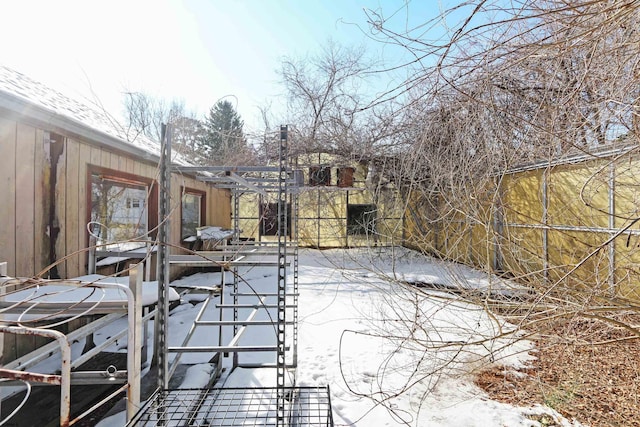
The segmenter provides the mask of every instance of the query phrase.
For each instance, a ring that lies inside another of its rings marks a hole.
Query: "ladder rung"
[[[252,308],[256,309],[261,308],[278,308],[278,304],[261,304],[255,303],[257,304],[216,304],[217,309],[218,308]],[[296,306],[292,305],[285,305],[285,308],[293,308]]]
[[[179,286],[175,286],[175,288],[188,290],[191,291],[215,292],[219,292],[221,291],[221,287],[220,286],[216,286],[210,287],[212,286],[182,285],[177,285]]]
[[[264,297],[275,296],[279,296],[279,294],[277,293],[230,293],[231,296],[243,296]],[[299,293],[288,293],[283,296],[299,296]]]
[[[278,351],[278,346],[195,346],[193,347],[169,347],[168,350],[171,353],[201,353],[222,352],[226,353],[241,352],[269,352]],[[290,350],[287,346],[285,350]]]
[[[275,363],[248,363],[246,364],[238,363],[237,367],[250,369],[263,368],[275,368],[279,366]],[[284,367],[290,369],[291,369],[298,367],[294,364],[289,363],[285,363]]]
[[[279,243],[276,241],[249,241],[233,240],[228,242],[227,246],[239,246],[248,247],[255,246],[259,247],[266,246],[275,246],[277,247]],[[297,241],[288,240],[284,243],[288,246],[297,245]]]
[[[267,267],[278,266],[281,264],[277,261],[263,261],[255,260],[257,261],[245,260],[241,260],[237,261],[232,261],[228,262],[228,266],[238,266],[261,267]],[[290,264],[290,262],[285,262],[284,265],[288,267]]]
[[[222,267],[218,263],[211,261],[202,260],[198,261],[186,261],[172,260],[168,262],[172,265],[179,266],[205,267]]]
[[[258,320],[254,321],[240,320],[236,321],[230,320],[221,320],[223,321],[215,320],[210,321],[196,321],[195,324],[203,326],[219,326],[250,325],[261,325],[274,326],[278,324],[278,321],[264,320]],[[292,325],[295,323],[292,321],[286,321],[285,324],[288,325]]]

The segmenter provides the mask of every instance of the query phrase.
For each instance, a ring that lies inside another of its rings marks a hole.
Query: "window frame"
[[[315,166],[309,166],[309,178],[308,180],[309,186],[315,187],[318,186],[331,186],[331,170],[330,166],[319,165]]]
[[[113,169],[92,165],[88,165],[86,179],[87,184],[86,195],[86,223],[92,222],[93,202],[93,176],[100,176],[108,180],[130,187],[146,187],[147,194],[146,197],[147,204],[146,208],[147,216],[146,221],[147,227],[146,231],[150,239],[154,239],[157,234],[158,218],[158,187],[157,182],[153,179]],[[85,232],[85,246],[88,246],[89,240],[89,234]]]
[[[376,204],[347,204],[347,229],[346,231],[348,236],[367,236],[375,234],[377,231],[378,209]],[[353,212],[351,212],[356,209],[360,211],[358,215]]]
[[[189,195],[198,196],[200,199],[199,224],[196,226],[199,227],[204,226],[206,222],[206,191],[188,187],[182,186],[181,189],[181,199],[180,210],[180,239],[183,243],[185,239],[189,237],[184,235],[184,196]]]

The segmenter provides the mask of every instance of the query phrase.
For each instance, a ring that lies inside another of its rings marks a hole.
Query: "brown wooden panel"
[[[148,176],[142,171],[147,169],[144,167],[143,166],[139,161],[137,161],[135,162],[134,163],[134,167],[133,174],[143,176]]]
[[[88,237],[86,229],[86,224],[89,219],[90,213],[90,188],[88,168],[91,162],[91,157],[92,151],[90,145],[82,143],[80,147],[78,175],[78,191],[79,209],[78,216],[79,220],[78,237],[78,248],[83,249],[88,248]],[[87,252],[84,251],[79,254],[80,275],[86,274]]]
[[[157,179],[158,177],[158,170],[157,166],[146,164],[140,164],[139,162],[140,166],[140,173],[144,176],[153,179]]]
[[[16,179],[15,175],[16,171],[15,158],[16,146],[16,123],[2,118],[0,118],[0,159],[2,159],[2,166],[0,169],[0,261],[7,261],[8,275],[15,276],[15,268],[16,264],[15,253],[15,220],[16,216],[15,207],[15,196],[16,190],[15,183]]]
[[[102,150],[98,148],[94,147],[91,147],[91,158],[90,162],[92,165],[99,166],[101,165],[101,160]]]
[[[111,156],[109,152],[102,150],[101,151],[101,159],[99,166],[101,166],[105,168],[111,168]]]
[[[67,277],[72,277],[80,275],[79,260],[79,254],[76,253],[79,249],[79,230],[84,224],[84,217],[80,217],[79,177],[78,175],[80,151],[79,143],[71,139],[67,139],[66,166],[66,214],[65,219],[64,234],[66,242],[66,252],[64,253],[67,257]]]
[[[65,225],[66,211],[66,166],[67,164],[66,153],[68,145],[66,139],[63,138],[63,141],[57,141],[56,144],[63,144],[63,150],[62,155],[58,158],[57,163],[55,194],[55,220],[60,228],[60,233],[55,243],[56,261],[59,262],[57,266],[58,274],[62,277],[66,277],[67,267],[66,262],[63,258],[67,252],[65,235],[66,229]]]
[[[227,190],[211,189],[208,199],[208,218],[209,224],[225,227],[231,227],[231,201],[230,194]],[[257,204],[256,207],[256,215],[258,215],[257,210]],[[246,200],[241,200],[241,205],[244,201]]]
[[[113,153],[112,152],[110,156],[111,158],[110,165],[111,169],[117,170],[121,170],[120,167],[119,161],[119,157],[117,154]]]
[[[49,206],[49,197],[47,197],[49,191],[50,167],[48,157],[45,150],[48,150],[48,141],[45,146],[45,132],[41,130],[36,130],[34,157],[34,199],[35,211],[34,226],[35,268],[36,274],[44,269],[49,263],[49,239],[47,231]]]
[[[132,158],[128,157],[126,159],[126,172],[132,174],[134,173],[134,165],[135,161]]]
[[[127,160],[126,156],[120,155],[122,156],[118,156],[118,161],[119,167],[118,165],[118,170],[125,172],[127,171],[127,165],[126,167]]]
[[[34,177],[35,159],[35,141],[36,135],[35,128],[18,123],[17,130],[15,164],[16,162],[16,195],[15,199],[16,211],[15,231],[16,235],[16,276],[29,277],[35,275],[35,236],[34,232],[35,218],[35,181]]]

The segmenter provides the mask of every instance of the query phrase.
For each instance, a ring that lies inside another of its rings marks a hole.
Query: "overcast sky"
[[[72,96],[94,96],[113,114],[121,114],[123,91],[140,91],[168,99],[183,99],[187,108],[202,116],[222,97],[231,96],[249,131],[256,131],[260,124],[258,107],[270,103],[275,106],[283,103],[276,71],[284,56],[297,57],[316,53],[331,39],[345,46],[364,46],[371,57],[394,63],[403,53],[367,38],[368,27],[363,9],[381,10],[387,17],[397,12],[401,26],[406,24],[407,9],[413,22],[423,22],[438,14],[440,0],[415,0],[407,6],[405,0],[116,0],[103,1],[81,0],[18,0],[2,3],[0,16],[1,60],[6,65]]]

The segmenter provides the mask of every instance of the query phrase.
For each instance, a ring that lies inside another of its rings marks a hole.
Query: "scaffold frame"
[[[168,331],[168,312],[160,309],[165,316],[159,313],[156,330],[158,370],[158,390],[168,390],[168,383],[176,365],[168,367],[168,353],[206,352],[217,353],[216,377],[220,377],[224,357],[232,356],[232,370],[238,367],[254,368],[259,367],[276,368],[276,384],[273,404],[277,426],[287,425],[290,413],[291,404],[287,389],[295,388],[295,370],[297,366],[298,324],[298,271],[297,222],[298,206],[295,173],[288,167],[288,126],[281,126],[280,131],[278,158],[278,166],[255,167],[241,166],[181,166],[171,164],[171,127],[166,127],[162,142],[162,161],[159,186],[160,216],[158,259],[159,270],[158,301],[166,307],[167,295],[160,295],[169,289],[169,265],[198,266],[219,266],[223,271],[232,271],[234,279],[231,303],[224,300],[225,274],[222,275],[218,320],[203,321],[198,316],[192,329],[198,326],[218,326],[218,346],[189,345],[188,338],[179,347],[167,347],[166,342]],[[171,255],[167,244],[169,237],[170,176],[172,172],[196,174],[199,180],[211,183],[215,188],[229,188],[232,198],[234,238],[222,250],[192,255]],[[247,192],[274,197],[278,202],[276,241],[244,241],[239,238],[240,196]],[[272,292],[252,295],[240,293],[238,282],[238,270],[239,266],[272,266],[277,268],[277,281]],[[239,345],[240,337],[250,326],[272,324],[276,332],[276,342],[274,346],[254,345]],[[241,364],[237,355],[242,352],[272,352],[275,356],[275,364]],[[275,322],[256,321],[253,317],[258,309],[277,308]],[[233,337],[229,343],[223,342],[223,327],[233,327]],[[258,297],[254,304],[240,304],[240,295]],[[239,309],[254,309],[245,320],[239,319]],[[233,320],[224,320],[223,309],[233,309]],[[267,303],[267,297],[277,297],[276,303]],[[159,391],[159,405],[164,401],[163,393]],[[290,272],[293,280],[292,285],[286,280]],[[287,223],[291,213],[292,229]],[[293,212],[287,212],[290,202]]]

